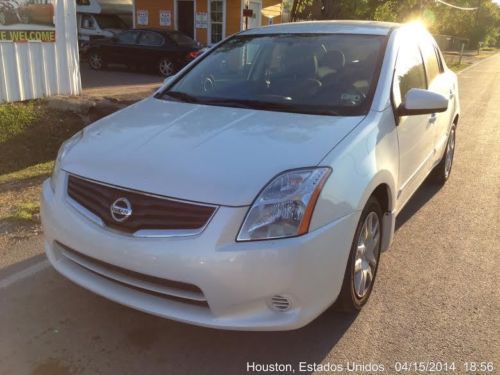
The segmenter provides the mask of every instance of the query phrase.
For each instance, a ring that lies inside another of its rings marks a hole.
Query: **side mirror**
[[[163,84],[163,86],[166,86],[173,82],[176,76],[175,74],[173,75],[172,75],[164,79]]]
[[[400,116],[428,114],[446,111],[448,107],[448,99],[443,95],[423,89],[412,88],[408,91],[404,99],[404,101],[398,108],[396,113]]]

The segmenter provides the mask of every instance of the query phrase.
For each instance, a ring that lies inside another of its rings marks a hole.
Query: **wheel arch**
[[[372,182],[366,190],[362,200],[360,203],[360,210],[363,210],[368,201],[371,197],[375,197],[382,207],[383,214],[382,221],[382,236],[381,251],[385,251],[389,249],[391,243],[394,237],[396,212],[396,191],[394,178],[390,174],[388,171],[381,171],[372,181]]]

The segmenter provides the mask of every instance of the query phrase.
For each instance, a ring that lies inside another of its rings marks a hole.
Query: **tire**
[[[173,62],[170,59],[166,58],[161,58],[159,62],[158,63],[158,71],[161,76],[166,77],[173,75],[175,72],[175,66]]]
[[[339,296],[335,304],[335,308],[348,312],[355,312],[361,310],[368,300],[374,285],[380,258],[380,252],[382,236],[382,209],[380,204],[375,197],[371,197],[363,210],[356,229],[344,277],[342,288]],[[367,231],[368,227],[372,229]],[[369,282],[368,286],[365,282]]]
[[[88,55],[88,62],[91,69],[96,70],[100,70],[104,69],[106,65],[104,60],[101,54],[97,51],[90,51]]]
[[[449,135],[444,153],[442,158],[440,162],[436,165],[431,174],[431,178],[433,182],[440,185],[444,185],[450,177],[452,169],[455,149],[456,139],[456,124],[453,124]]]

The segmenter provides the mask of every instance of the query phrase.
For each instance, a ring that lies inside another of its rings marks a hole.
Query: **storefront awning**
[[[276,4],[276,5],[269,6],[262,9],[261,12],[262,15],[268,18],[273,18],[277,16],[281,15],[281,6],[280,4]]]

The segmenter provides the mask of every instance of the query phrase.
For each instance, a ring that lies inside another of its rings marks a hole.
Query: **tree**
[[[397,22],[404,22],[417,19],[422,20],[433,33],[453,35],[470,39],[470,47],[476,47],[480,41],[488,45],[500,45],[500,7],[491,0],[447,0],[447,2],[460,7],[479,7],[474,11],[458,9],[434,0],[293,0],[291,8],[291,21],[304,20],[351,19],[364,19]]]

